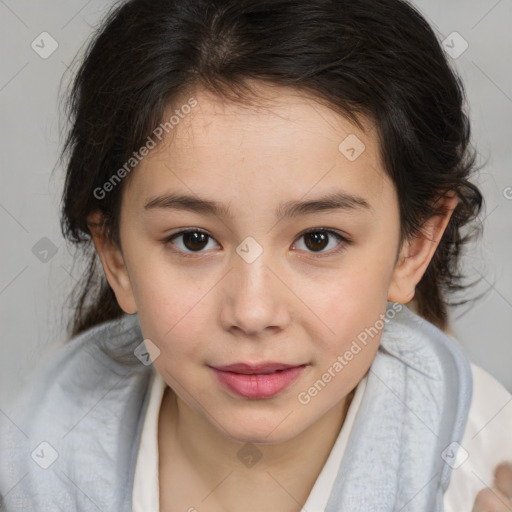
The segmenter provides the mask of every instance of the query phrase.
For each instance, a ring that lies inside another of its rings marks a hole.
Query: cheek
[[[309,296],[315,316],[318,336],[315,341],[317,348],[317,362],[321,371],[327,371],[337,360],[338,356],[345,356],[342,361],[343,369],[341,373],[346,377],[337,380],[338,385],[356,384],[369,367],[378,348],[383,327],[382,316],[385,312],[387,303],[387,291],[393,263],[391,252],[387,257],[376,258],[371,255],[360,254],[344,269],[333,275],[331,280],[324,282],[324,286],[314,294]]]
[[[205,354],[199,343],[204,339],[205,323],[209,317],[208,308],[208,291],[212,286],[213,278],[202,280],[198,279],[194,280],[180,272],[175,268],[162,262],[162,258],[158,260],[149,258],[146,262],[137,268],[132,274],[132,287],[138,309],[138,315],[145,338],[149,338],[160,350],[162,355],[169,361],[179,360],[181,355],[185,353],[190,356]]]
[[[212,341],[204,337],[208,329],[205,325],[208,316],[205,310],[206,304],[200,300],[204,293],[190,294],[181,293],[171,297],[165,296],[158,300],[158,295],[152,295],[146,298],[143,308],[138,312],[142,330],[145,336],[151,339],[158,347],[165,358],[171,362],[178,361],[184,356],[200,360],[205,353],[205,345]]]
[[[389,279],[388,272],[382,272],[385,267],[372,264],[373,268],[368,265],[361,264],[355,268],[342,272],[331,280],[328,287],[320,290],[318,294],[312,298],[312,303],[319,317],[334,331],[336,336],[354,335],[367,326],[373,324],[386,307],[388,283]]]

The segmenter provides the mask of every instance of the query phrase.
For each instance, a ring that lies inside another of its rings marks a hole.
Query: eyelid
[[[176,238],[184,234],[191,232],[195,232],[199,233],[204,234],[212,240],[216,239],[206,231],[200,228],[190,227],[192,228],[184,228],[164,238],[162,242],[165,247],[171,246],[171,251],[180,255],[180,256],[192,258],[198,258],[207,253],[203,251],[195,252],[188,252],[177,249],[173,247],[172,241]],[[218,242],[214,241],[219,245]]]
[[[309,228],[299,234],[297,238],[299,238],[302,236],[311,232],[326,232],[330,234],[334,234],[345,241],[350,242],[352,241],[344,234],[336,229],[324,227],[312,227],[314,228]]]
[[[307,257],[318,258],[322,258],[337,255],[340,253],[345,251],[348,245],[352,244],[352,240],[342,233],[335,229],[322,227],[314,227],[306,230],[302,232],[298,235],[297,240],[298,240],[305,235],[312,232],[317,233],[317,232],[326,233],[331,236],[334,235],[338,239],[340,243],[335,249],[325,252],[307,252]]]
[[[326,257],[337,254],[345,249],[347,245],[352,244],[352,240],[337,230],[331,228],[319,227],[312,227],[301,232],[297,237],[293,245],[305,235],[309,233],[315,233],[322,232],[332,236],[333,235],[338,239],[340,243],[337,248],[326,252],[307,252],[309,258],[310,257],[317,258]],[[164,245],[170,244],[176,238],[184,234],[191,232],[196,232],[204,234],[219,245],[215,238],[206,231],[200,228],[195,228],[191,227],[182,229],[166,237],[162,241]],[[186,252],[178,249],[172,248],[172,251],[186,257],[200,257],[205,251],[191,252]]]

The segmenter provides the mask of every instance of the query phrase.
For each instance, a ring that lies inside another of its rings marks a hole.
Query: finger
[[[512,467],[510,463],[503,463],[498,465],[495,471],[495,475],[494,486],[505,495],[512,499]]]
[[[503,493],[496,489],[487,488],[482,490],[477,494],[472,512],[512,512],[512,503]]]

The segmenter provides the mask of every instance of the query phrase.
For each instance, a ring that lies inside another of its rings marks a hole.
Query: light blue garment
[[[10,409],[0,413],[0,490],[6,511],[68,512],[77,511],[130,512],[134,472],[143,422],[148,403],[153,366],[143,364],[134,354],[140,354],[143,338],[136,313],[96,326],[69,341],[39,368],[37,377]],[[448,486],[456,444],[461,442],[468,416],[472,393],[472,379],[469,361],[454,340],[407,308],[390,302],[379,349],[369,371],[367,385],[327,507],[325,512],[443,512],[443,495]],[[121,356],[119,360],[113,359],[113,350]],[[363,348],[362,337],[354,342]]]
[[[432,324],[415,314],[405,306],[385,327],[379,349],[369,371],[366,388],[327,507],[325,512],[352,511],[379,512],[443,512],[443,495],[448,486],[452,468],[456,460],[456,449],[463,436],[470,408],[473,385],[470,363],[456,342]],[[387,314],[392,312],[392,304],[388,303]]]

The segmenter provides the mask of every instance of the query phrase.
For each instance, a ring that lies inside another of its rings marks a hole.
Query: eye
[[[164,240],[164,245],[170,244],[178,246],[178,252],[190,253],[200,253],[208,244],[208,239],[214,240],[208,233],[199,229],[189,229],[174,234]],[[179,240],[180,238],[182,239],[180,243],[174,243],[175,240]]]
[[[321,228],[312,228],[301,234],[299,239],[304,238],[305,241],[306,251],[314,253],[320,253],[320,257],[324,255],[324,253],[332,254],[336,254],[346,248],[346,245],[350,244],[350,240],[335,231]],[[331,250],[324,251],[325,248],[331,246]],[[336,239],[338,243],[333,243]]]
[[[312,228],[301,234],[298,239],[304,238],[305,242],[306,251],[312,253],[319,253],[318,256],[314,255],[314,257],[321,257],[325,255],[336,254],[344,250],[351,241],[337,232],[333,230],[321,228]],[[178,248],[173,251],[182,253],[185,256],[206,252],[202,249],[207,249],[209,240],[215,240],[206,232],[197,228],[192,228],[187,230],[183,230],[168,237],[163,241],[164,245],[170,244]],[[331,246],[331,250],[323,250]],[[178,239],[179,243],[174,242]]]

